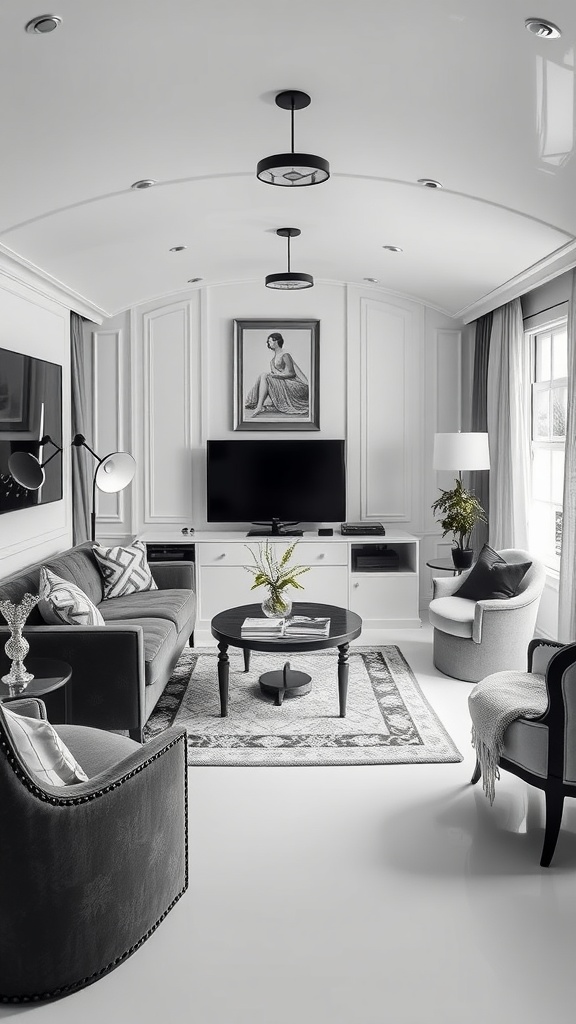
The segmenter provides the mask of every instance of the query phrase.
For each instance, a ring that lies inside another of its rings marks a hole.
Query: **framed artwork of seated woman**
[[[265,320],[234,320],[234,430],[319,430],[319,320]]]

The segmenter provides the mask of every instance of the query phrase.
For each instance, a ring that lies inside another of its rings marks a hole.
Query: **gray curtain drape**
[[[522,312],[520,299],[516,299],[494,311],[489,354],[487,390],[487,424],[489,436],[490,462],[489,538],[492,548],[528,548],[529,483],[530,479],[530,367],[529,348],[525,342]]]
[[[71,421],[72,438],[77,433],[86,434],[88,425],[88,407],[86,353],[83,335],[83,318],[71,311],[70,335],[71,339]],[[92,482],[89,469],[86,463],[86,453],[84,449],[72,446],[72,492],[73,538],[74,545],[81,543],[90,537],[91,486]]]
[[[576,435],[576,270],[572,270],[572,285],[569,305],[567,338],[568,348],[568,392],[563,503],[562,544],[560,563],[558,636],[560,640],[566,643],[576,641]]]
[[[471,415],[471,432],[487,432],[487,403],[488,367],[493,314],[490,312],[476,320]],[[489,470],[470,472],[469,477],[469,487],[477,497],[487,515],[489,510]],[[475,551],[479,552],[488,540],[488,524],[478,523],[472,533],[471,544]]]

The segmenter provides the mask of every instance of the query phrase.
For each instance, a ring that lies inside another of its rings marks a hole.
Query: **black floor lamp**
[[[84,435],[76,434],[71,443],[76,447],[84,447],[98,461],[93,476],[92,491],[91,522],[91,539],[95,542],[96,526],[96,489],[109,493],[116,493],[124,489],[133,479],[136,468],[136,463],[132,455],[126,452],[113,452],[101,458],[93,451],[87,443]]]

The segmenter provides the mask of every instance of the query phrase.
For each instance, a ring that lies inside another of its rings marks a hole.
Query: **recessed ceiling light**
[[[200,277],[195,277],[191,279],[188,279],[188,283],[197,283],[202,281],[203,279]]]
[[[383,245],[382,247],[384,250],[392,252],[397,253],[403,252],[403,249],[401,247],[393,245]]]
[[[531,33],[541,38],[547,39],[558,38],[561,36],[561,30],[554,24],[545,19],[539,18],[528,18],[525,22],[526,29]]]
[[[62,22],[62,18],[56,15],[50,14],[45,14],[34,18],[26,24],[25,28],[28,33],[41,34],[46,34],[51,32],[58,28]]]
[[[417,182],[425,187],[433,189],[439,189],[443,188],[442,183],[434,179],[426,178],[422,178],[417,180]]]
[[[179,252],[184,250],[188,247],[184,245],[176,245],[178,246],[171,247],[169,251],[172,252]]]
[[[363,280],[369,283],[378,284],[380,283],[379,280],[371,277],[365,277]]]
[[[134,190],[140,190],[149,188],[154,186],[158,182],[154,179],[142,179],[133,183],[130,187]]]

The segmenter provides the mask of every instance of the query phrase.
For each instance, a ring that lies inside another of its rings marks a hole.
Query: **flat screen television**
[[[251,531],[251,535],[291,535],[302,531],[290,531],[285,527],[303,523],[340,522],[346,519],[346,473],[344,440],[209,440],[207,444],[207,521],[216,523],[254,523],[268,528],[264,531]]]
[[[60,365],[0,347],[0,514],[62,499],[62,457],[55,446],[62,447],[62,369]],[[41,464],[45,463],[43,485],[35,490],[29,490],[17,483],[9,471],[9,458],[17,452],[28,452],[37,458]],[[48,435],[54,443],[39,444]]]

